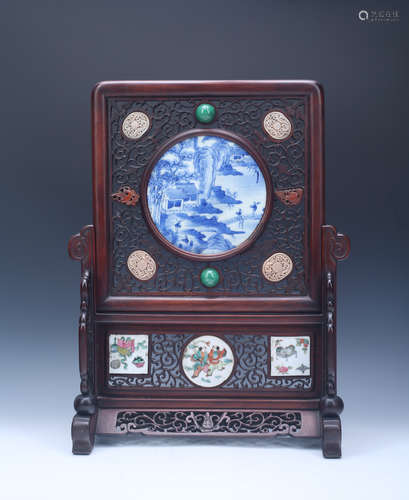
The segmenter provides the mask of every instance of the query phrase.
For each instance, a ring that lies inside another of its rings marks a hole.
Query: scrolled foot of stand
[[[340,417],[322,417],[322,446],[323,456],[326,458],[341,458],[341,421]]]
[[[78,395],[74,403],[74,406],[78,413],[73,418],[71,430],[72,442],[73,443],[72,450],[73,454],[78,455],[87,455],[91,453],[94,446],[97,411],[92,397],[85,395]]]
[[[76,455],[87,455],[91,453],[94,446],[96,415],[82,415],[76,414],[73,418],[71,433],[73,446],[72,447],[72,453]]]
[[[321,401],[321,424],[322,446],[323,456],[326,458],[341,458],[341,444],[342,432],[340,414],[342,413],[344,406],[343,400],[337,395],[325,396]]]

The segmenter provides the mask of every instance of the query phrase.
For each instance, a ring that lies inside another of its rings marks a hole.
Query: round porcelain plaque
[[[155,275],[156,271],[156,263],[154,259],[150,255],[150,254],[142,250],[136,250],[130,254],[127,261],[127,265],[129,270],[133,275],[136,278],[143,281],[146,281],[150,279]]]
[[[263,264],[262,269],[263,274],[266,279],[272,282],[277,282],[282,280],[288,276],[291,272],[293,268],[293,264],[291,258],[287,254],[283,253],[275,253],[268,258]]]
[[[265,116],[263,125],[266,132],[275,140],[281,141],[287,139],[290,135],[292,130],[292,126],[290,120],[282,112],[276,111],[272,111]]]
[[[190,341],[184,349],[182,363],[183,370],[187,378],[196,385],[209,388],[218,386],[224,383],[230,376],[233,370],[234,364],[234,358],[233,353],[229,345],[222,339],[218,337],[209,335],[197,337]]]
[[[129,139],[133,139],[133,140],[141,138],[147,131],[149,129],[150,123],[149,117],[143,112],[133,112],[128,115],[123,122],[122,127],[122,131],[125,136]]]
[[[218,135],[199,135],[182,140],[166,150],[153,167],[148,180],[146,198],[151,220],[163,240],[175,249],[193,255],[209,256],[214,255],[221,258],[249,240],[258,227],[265,214],[267,195],[266,182],[262,172],[252,155],[238,144]]]

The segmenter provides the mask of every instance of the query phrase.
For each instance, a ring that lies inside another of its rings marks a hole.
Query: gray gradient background
[[[226,498],[251,498],[271,496],[341,498],[361,496],[407,498],[403,474],[408,464],[408,222],[408,2],[393,0],[354,2],[246,0],[111,2],[103,0],[82,2],[3,1],[0,8],[2,215],[1,339],[2,343],[1,486],[2,499],[27,498],[83,498],[92,491],[107,499],[120,496],[154,498],[209,497],[206,482],[217,486],[217,495]],[[70,453],[70,424],[73,413],[72,402],[79,389],[77,357],[77,321],[79,309],[79,265],[67,259],[67,238],[92,221],[91,187],[90,92],[96,81],[111,79],[298,79],[315,79],[323,84],[326,96],[326,159],[327,221],[352,238],[351,259],[339,265],[339,391],[345,401],[343,460],[323,461],[317,442],[241,440],[141,439],[117,442],[101,437],[91,457],[73,457]],[[400,23],[371,24],[358,21],[358,10],[400,9]]]

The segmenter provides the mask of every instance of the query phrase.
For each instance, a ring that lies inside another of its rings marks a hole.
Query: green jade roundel
[[[201,272],[200,279],[203,285],[209,288],[216,286],[219,282],[220,278],[219,272],[215,269],[210,267],[205,269]]]
[[[196,112],[195,112],[197,120],[202,123],[210,123],[214,120],[216,112],[214,107],[210,104],[201,104],[196,108]]]

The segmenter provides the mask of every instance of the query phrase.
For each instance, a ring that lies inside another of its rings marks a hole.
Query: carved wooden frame
[[[323,97],[321,87],[314,81],[238,81],[234,82],[212,81],[202,82],[102,82],[95,87],[92,97],[93,151],[93,206],[96,237],[96,293],[95,298],[97,310],[102,312],[117,311],[153,311],[185,312],[189,311],[223,313],[236,309],[245,312],[319,312],[321,305],[321,284],[318,277],[321,264],[321,253],[320,228],[324,221],[323,158],[323,126],[322,107]],[[157,97],[164,96],[208,96],[211,101],[211,96],[270,96],[279,95],[305,97],[308,106],[305,133],[305,161],[311,168],[306,168],[304,195],[305,212],[310,217],[305,237],[305,265],[308,293],[303,296],[282,296],[238,297],[214,295],[211,300],[206,296],[141,296],[110,296],[109,278],[110,258],[109,260],[110,228],[109,222],[111,183],[108,166],[108,147],[107,99],[113,97]]]

